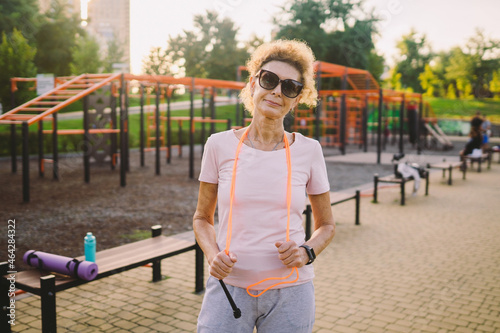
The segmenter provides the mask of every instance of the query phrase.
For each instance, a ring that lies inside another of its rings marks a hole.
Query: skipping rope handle
[[[220,283],[233,310],[233,314],[236,319],[241,317],[241,311],[236,305],[223,280],[219,280]]]

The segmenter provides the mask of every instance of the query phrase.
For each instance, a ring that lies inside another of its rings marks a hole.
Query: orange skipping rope
[[[270,277],[256,283],[249,285],[246,289],[248,294],[253,297],[259,297],[267,291],[272,288],[282,284],[288,284],[296,282],[299,278],[299,274],[297,268],[293,267],[289,275],[285,277]],[[232,225],[232,211],[235,192],[235,184],[237,164],[239,154],[244,140],[248,136],[249,126],[243,134],[236,149],[235,161],[233,166],[231,186],[230,191],[230,205],[228,219],[228,228],[227,233],[225,253],[229,256],[229,250],[231,241]],[[286,241],[289,241],[290,218],[291,200],[291,183],[292,171],[289,141],[285,133],[284,135],[284,140],[286,153],[287,171],[288,172],[287,179],[287,193],[286,197],[287,203],[287,218]],[[268,287],[256,295],[250,294],[250,288],[254,287],[264,282],[271,280],[285,280],[289,278],[296,271],[297,277],[291,281],[284,281],[278,282]]]

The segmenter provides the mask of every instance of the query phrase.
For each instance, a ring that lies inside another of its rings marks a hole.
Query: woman
[[[469,135],[470,139],[467,142],[463,150],[461,150],[459,154],[460,156],[460,160],[463,161],[464,157],[468,155],[472,154],[473,150],[476,149],[481,149],[483,142],[483,138],[481,132],[481,130],[479,126],[473,126],[470,130]]]
[[[284,132],[283,119],[299,102],[313,106],[317,98],[313,69],[314,57],[310,49],[302,42],[281,40],[259,46],[246,65],[250,74],[249,81],[241,95],[246,108],[252,113],[253,119],[249,127],[214,134],[207,140],[202,162],[198,203],[193,222],[195,236],[208,261],[210,274],[198,322],[198,332],[252,332],[255,326],[259,332],[311,332],[314,321],[314,297],[312,260],[325,249],[334,236],[335,228],[330,205],[329,186],[322,150],[318,142],[296,133]],[[306,191],[312,206],[316,230],[306,243],[302,222],[302,214],[306,200]],[[222,288],[217,280],[223,280],[242,313],[241,318],[236,319]],[[217,237],[214,227],[214,215],[217,201],[219,222]]]

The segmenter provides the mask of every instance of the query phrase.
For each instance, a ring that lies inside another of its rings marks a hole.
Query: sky
[[[425,34],[433,51],[448,50],[455,46],[464,46],[467,39],[475,35],[476,28],[482,29],[487,37],[500,40],[500,20],[497,15],[500,11],[500,0],[364,0],[365,8],[372,9],[376,15],[383,18],[378,27],[380,34],[376,38],[376,49],[379,54],[384,55],[389,66],[397,54],[396,42],[413,28],[420,34]],[[215,10],[224,16],[231,18],[239,29],[238,41],[246,41],[254,34],[269,41],[273,27],[272,20],[288,1],[284,0],[166,0],[130,0],[131,24],[131,69],[133,73],[140,74],[142,66],[142,61],[152,47],[166,47],[169,35],[176,36],[187,30],[193,30],[193,17],[197,14],[203,14],[208,10]]]

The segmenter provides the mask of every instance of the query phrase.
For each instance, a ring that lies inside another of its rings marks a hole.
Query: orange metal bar
[[[57,131],[58,135],[72,135],[83,134],[86,132],[82,129],[68,129],[64,130],[59,130]],[[120,129],[89,129],[89,133],[92,134],[104,134],[115,133],[119,133]],[[53,130],[43,130],[44,135],[45,134],[49,134],[53,133]]]
[[[50,91],[45,93],[9,111],[1,115],[0,116],[0,120],[4,119],[6,115],[12,114],[17,112],[21,109],[33,104],[51,95],[53,90]],[[74,79],[64,83],[61,85],[53,89],[60,89],[68,86],[75,81],[81,77],[85,76],[83,74],[79,76],[74,78]]]
[[[15,77],[10,79],[11,85],[11,92],[14,92],[18,90],[17,86],[17,82],[34,82],[36,88],[37,79],[35,78],[25,78]]]
[[[120,77],[121,76],[120,72],[104,79],[100,82],[96,84],[82,92],[74,96],[54,107],[35,117],[28,122],[28,126],[38,121],[46,116],[58,111],[76,101],[89,94],[93,92],[112,81]],[[77,77],[77,78],[81,79],[82,75]]]
[[[25,108],[24,108],[18,111],[45,111],[51,108],[34,107],[27,107]]]
[[[0,124],[20,124],[24,123],[22,121],[10,120],[0,119]]]

